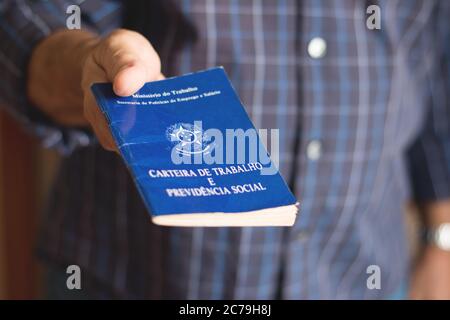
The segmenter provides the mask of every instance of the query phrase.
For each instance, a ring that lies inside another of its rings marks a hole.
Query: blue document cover
[[[129,97],[119,97],[114,94],[111,83],[100,83],[92,85],[92,90],[100,107],[106,118],[121,154],[135,181],[154,223],[162,225],[183,226],[289,226],[294,224],[297,212],[297,201],[278,172],[231,84],[223,68],[220,67],[168,79],[147,83],[135,94]]]

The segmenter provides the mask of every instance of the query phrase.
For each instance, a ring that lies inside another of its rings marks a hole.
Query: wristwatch
[[[450,253],[450,223],[443,223],[434,228],[425,230],[424,235],[424,239],[427,244],[435,245],[438,248],[442,250],[449,251]]]

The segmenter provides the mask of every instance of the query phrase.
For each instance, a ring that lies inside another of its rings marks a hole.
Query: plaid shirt
[[[416,0],[376,1],[381,9],[381,30],[369,30],[366,26],[368,1],[283,0],[251,1],[178,0],[183,11],[194,23],[199,33],[198,41],[181,52],[175,62],[180,74],[218,65],[224,66],[257,128],[280,128],[280,169],[285,179],[295,178],[295,193],[301,202],[301,214],[293,228],[168,228],[152,225],[121,159],[91,143],[84,132],[59,127],[40,116],[24,97],[26,63],[34,45],[53,30],[65,27],[66,9],[71,1],[5,1],[0,4],[0,102],[46,143],[66,152],[49,205],[40,248],[49,261],[62,265],[77,264],[82,267],[84,286],[99,297],[140,298],[245,298],[270,299],[280,292],[282,298],[386,298],[408,281],[409,265],[403,218],[404,205],[409,198],[428,201],[449,197],[450,193],[449,85],[450,49],[449,1]],[[103,34],[121,25],[121,3],[113,1],[89,0],[81,5],[83,27],[90,27]],[[378,264],[381,271],[381,290],[367,289],[367,267]],[[310,41],[318,36],[327,42],[326,55],[314,58]]]

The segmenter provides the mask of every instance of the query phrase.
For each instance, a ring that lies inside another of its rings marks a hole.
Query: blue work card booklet
[[[270,136],[272,145],[279,135],[256,130],[232,86],[223,68],[219,67],[159,81],[146,83],[137,93],[128,97],[120,97],[114,94],[111,83],[98,83],[91,86],[96,100],[106,118],[119,150],[131,174],[155,224],[173,226],[290,226],[294,224],[299,205],[267,153],[262,137]]]

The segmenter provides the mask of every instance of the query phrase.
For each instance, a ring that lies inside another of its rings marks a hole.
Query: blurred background
[[[0,299],[29,299],[38,298],[42,290],[42,274],[34,251],[39,224],[39,217],[44,205],[50,185],[59,162],[58,154],[54,151],[41,148],[37,142],[28,134],[5,112],[1,110],[0,115]]]

